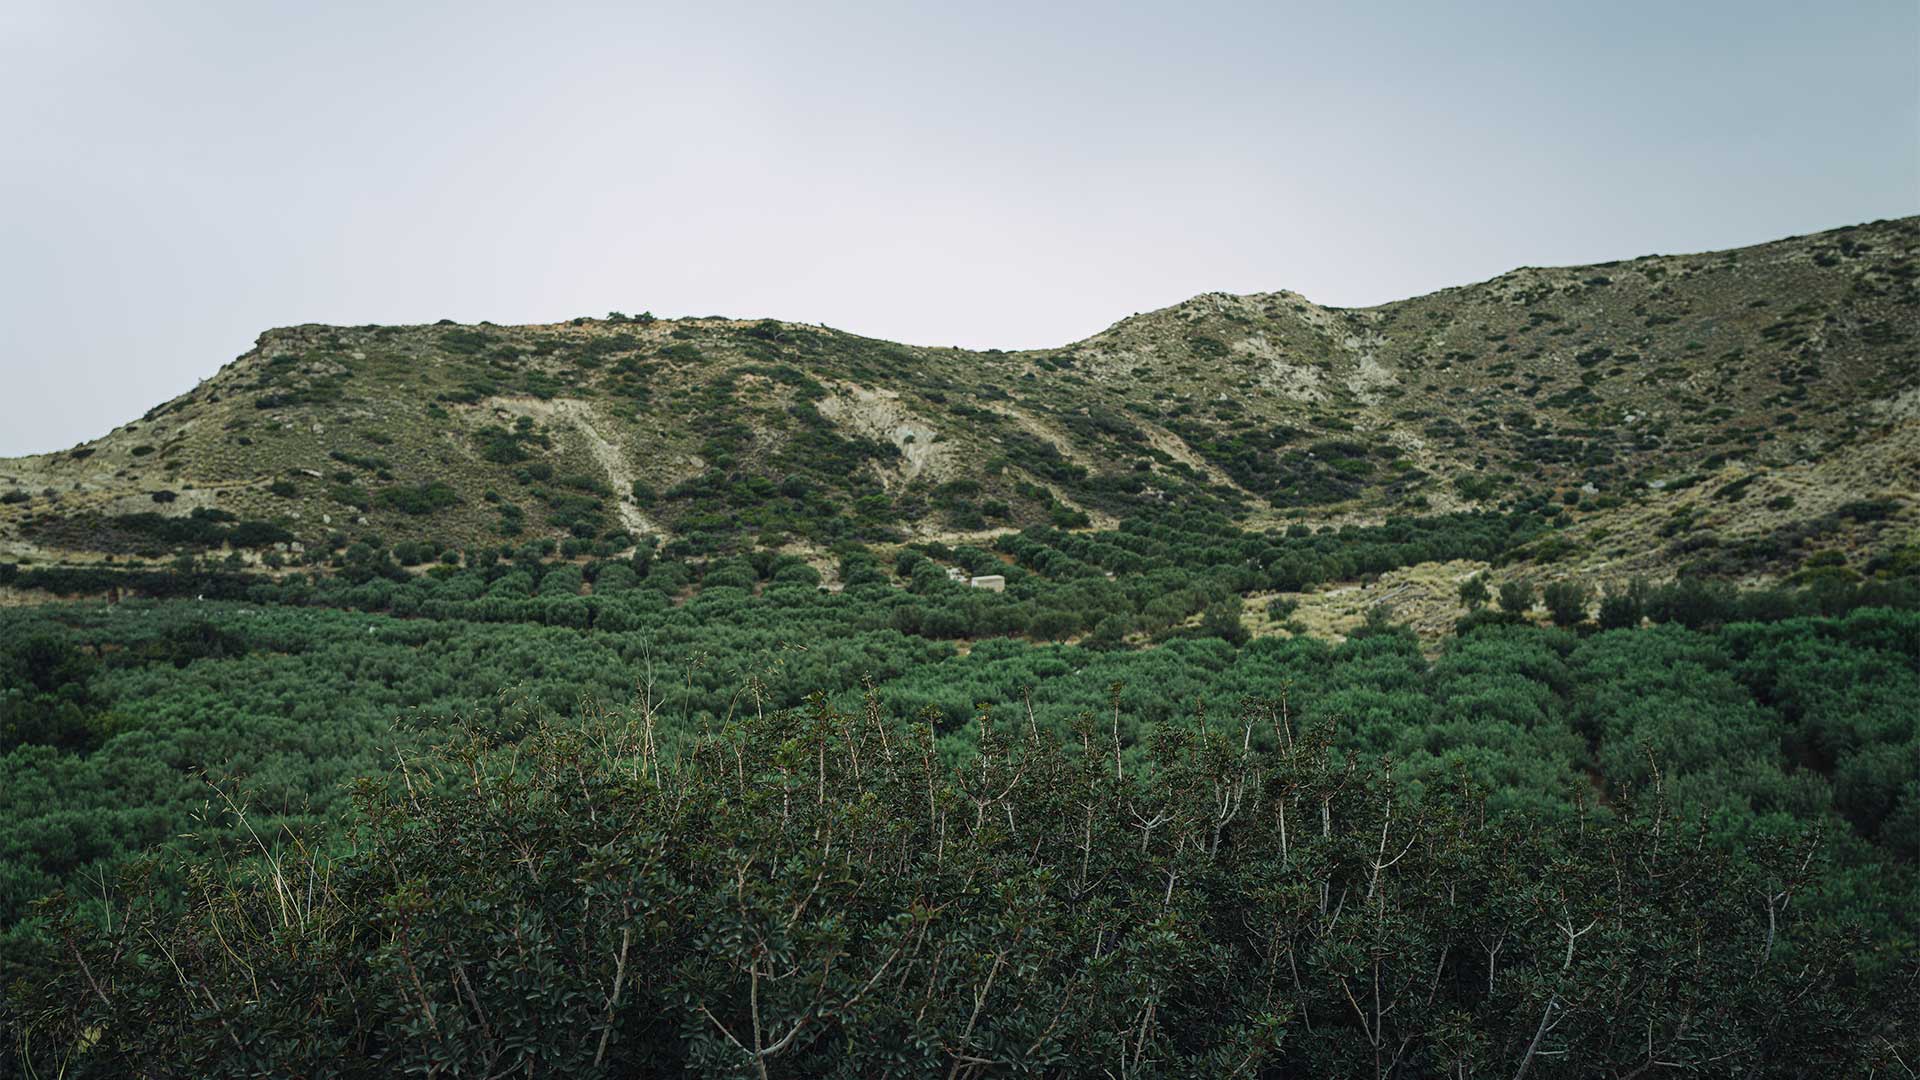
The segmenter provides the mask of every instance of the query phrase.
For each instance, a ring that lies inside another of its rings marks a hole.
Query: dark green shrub
[[[104,733],[91,681],[98,663],[67,637],[48,633],[37,633],[0,646],[0,753],[22,745],[46,746],[69,751],[84,751],[96,745]]]
[[[1203,613],[1200,628],[1200,634],[1216,637],[1235,645],[1243,644],[1251,638],[1242,620],[1242,605],[1238,597],[1231,597],[1208,606]]]
[[[403,567],[413,567],[435,559],[438,555],[437,545],[424,541],[410,540],[397,543],[392,548],[394,559]]]
[[[1693,630],[1724,623],[1733,610],[1735,599],[1732,587],[1719,583],[1710,583],[1688,575],[1675,583],[1650,590],[1646,605],[1647,616],[1657,622],[1676,622]]]
[[[1869,523],[1888,519],[1898,511],[1901,505],[1901,501],[1890,496],[1850,501],[1833,512],[1839,517],[1852,519],[1862,523]]]
[[[227,542],[235,547],[247,547],[256,548],[291,542],[295,537],[287,528],[271,522],[257,521],[245,521],[234,525],[227,535]]]
[[[1480,474],[1461,474],[1454,478],[1453,485],[1457,493],[1463,498],[1475,501],[1480,501],[1490,498],[1497,489],[1493,478]]]
[[[1481,574],[1474,574],[1460,584],[1456,594],[1470,611],[1476,611],[1491,599],[1491,594]]]
[[[1639,626],[1645,615],[1648,586],[1644,579],[1635,577],[1624,588],[1616,586],[1608,588],[1602,596],[1596,621],[1602,630],[1631,629]]]
[[[1570,580],[1550,582],[1543,590],[1543,600],[1555,625],[1563,627],[1573,627],[1584,621],[1591,591],[1584,583]]]
[[[478,444],[480,455],[484,460],[498,464],[514,464],[527,460],[531,455],[524,445],[526,441],[524,435],[491,425],[475,433],[474,438]]]
[[[461,500],[457,492],[448,484],[442,481],[434,481],[420,485],[392,487],[381,489],[375,498],[380,506],[416,516],[431,514],[460,504]]]
[[[1524,579],[1512,579],[1501,584],[1498,589],[1498,603],[1503,612],[1515,615],[1523,616],[1532,608],[1535,592],[1532,583]]]

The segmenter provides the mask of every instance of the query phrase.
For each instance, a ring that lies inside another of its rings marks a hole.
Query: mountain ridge
[[[584,554],[624,552],[645,538],[687,556],[756,545],[807,549],[959,538],[1037,525],[1100,527],[1169,509],[1213,513],[1248,528],[1320,525],[1502,506],[1545,493],[1608,567],[1667,572],[1684,563],[1718,576],[1752,579],[1790,575],[1812,551],[1760,540],[1807,525],[1817,543],[1872,559],[1911,542],[1912,492],[1920,487],[1919,218],[1906,217],[1714,252],[1530,268],[1367,308],[1321,307],[1295,292],[1203,293],[1058,347],[1009,351],[904,345],[777,319],[610,317],[550,323],[274,328],[200,384],[111,432],[63,451],[0,460],[0,561],[61,564],[222,553],[244,565],[310,562],[360,536],[453,549],[548,540]],[[1714,542],[1676,553],[1674,540],[1705,529]],[[1845,506],[1876,500],[1879,509],[1835,516]]]

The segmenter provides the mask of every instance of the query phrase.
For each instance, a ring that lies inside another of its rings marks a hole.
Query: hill
[[[1869,1075],[1915,1059],[1920,883],[1920,548],[1915,536],[1920,399],[1912,245],[1920,222],[1903,220],[1714,255],[1535,271],[1363,311],[1320,308],[1291,293],[1199,297],[1060,348],[1015,353],[916,348],[776,321],[611,316],[543,326],[297,327],[275,331],[195,390],[80,448],[0,464],[0,1077],[314,1072],[313,1061],[575,1073],[826,1074],[863,1054],[882,1074],[1008,1066],[1067,1073],[1131,1043],[1132,1072],[1415,1072],[1716,1066],[1760,1076]]]
[[[1250,528],[1351,522],[1506,505],[1546,494],[1567,513],[1537,556],[1598,574],[1693,569],[1742,581],[1788,576],[1813,556],[1859,565],[1906,555],[1920,482],[1920,220],[1909,217],[1723,252],[1510,272],[1492,280],[1367,309],[1329,309],[1290,292],[1202,295],[1059,348],[1013,352],[914,347],[773,319],[610,317],[544,325],[298,326],[273,330],[199,386],[104,436],[65,451],[0,461],[0,560],[39,565],[153,561],[209,552],[245,564],[315,562],[363,537],[435,551],[550,539],[571,553],[615,554],[650,536],[670,554],[697,555],[760,545],[818,553],[841,541],[952,540],[1033,525],[1102,526],[1172,506],[1221,512]]]

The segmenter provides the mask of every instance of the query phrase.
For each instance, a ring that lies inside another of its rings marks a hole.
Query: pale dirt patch
[[[989,548],[1000,537],[1017,533],[1022,530],[1011,526],[999,526],[983,530],[958,530],[933,527],[912,529],[913,542],[938,543],[953,547],[967,545]]]
[[[1379,363],[1372,350],[1361,352],[1357,364],[1344,380],[1344,386],[1368,407],[1378,405],[1383,399],[1385,391],[1397,385],[1398,380],[1394,373]],[[1348,339],[1349,348],[1363,348],[1357,339]]]
[[[635,536],[655,535],[665,538],[668,532],[647,516],[632,500],[633,484],[638,477],[627,455],[598,431],[592,408],[588,403],[575,399],[558,398],[549,400],[527,397],[500,397],[489,399],[488,404],[517,415],[527,415],[549,421],[564,421],[576,430],[596,462],[607,474],[615,493],[616,508],[625,529]]]
[[[1456,594],[1460,584],[1477,573],[1486,572],[1489,564],[1468,560],[1455,560],[1446,562],[1424,563],[1389,571],[1372,582],[1332,582],[1304,594],[1259,593],[1247,598],[1247,625],[1255,635],[1289,632],[1268,616],[1268,603],[1280,595],[1290,596],[1300,604],[1288,621],[1303,627],[1308,635],[1340,642],[1363,621],[1370,610],[1383,603],[1391,608],[1394,622],[1409,626],[1425,643],[1438,643],[1467,610]]]
[[[37,591],[27,591],[6,587],[0,587],[0,609],[34,607],[63,602],[83,602],[89,599],[99,599],[96,597],[57,597]]]
[[[1325,388],[1325,373],[1314,365],[1290,363],[1276,358],[1261,373],[1258,380],[1261,386],[1290,400],[1306,403],[1323,402],[1330,396]]]
[[[930,423],[912,413],[901,401],[898,392],[871,389],[850,383],[839,383],[835,392],[817,402],[816,407],[821,415],[866,437],[890,442],[900,450],[904,463],[899,472],[899,481],[910,482],[925,474],[937,483],[952,473],[950,447],[935,441],[937,433]],[[882,472],[882,483],[891,489],[895,477]]]
[[[1888,419],[1899,421],[1920,421],[1920,386],[1905,391],[1892,397],[1872,402],[1870,408]]]
[[[1232,343],[1229,347],[1231,352],[1263,362],[1269,363],[1283,359],[1283,352],[1263,333],[1255,333]]]

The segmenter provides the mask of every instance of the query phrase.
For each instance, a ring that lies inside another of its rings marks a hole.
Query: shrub
[[[1470,611],[1476,611],[1491,599],[1491,595],[1481,574],[1475,574],[1461,583],[1457,591],[1458,596]]]
[[[1238,596],[1234,596],[1219,601],[1208,606],[1203,612],[1200,629],[1203,635],[1216,637],[1235,645],[1244,644],[1251,637],[1242,620],[1242,604]]]
[[[1495,481],[1490,477],[1478,474],[1461,474],[1454,478],[1453,485],[1457,493],[1463,498],[1475,501],[1480,501],[1491,497],[1495,491]]]
[[[1531,609],[1534,601],[1534,588],[1531,582],[1524,579],[1513,579],[1501,584],[1498,589],[1498,600],[1500,608],[1506,613],[1523,616]]]
[[[462,355],[475,355],[494,341],[493,337],[484,332],[461,328],[445,331],[440,335],[439,342],[444,351]]]
[[[1833,511],[1839,517],[1852,519],[1861,523],[1870,523],[1888,519],[1899,510],[1901,503],[1898,499],[1889,496],[1850,501]]]
[[[1066,529],[1087,528],[1091,523],[1091,519],[1085,512],[1057,503],[1049,510],[1049,521],[1056,527]]]
[[[419,485],[385,488],[378,493],[377,500],[380,506],[417,516],[430,514],[457,505],[461,502],[457,492],[449,485],[441,480]]]
[[[1648,587],[1644,579],[1635,577],[1623,588],[1617,586],[1607,589],[1602,597],[1598,614],[1598,625],[1603,630],[1628,629],[1638,627],[1644,617]]]
[[[1574,627],[1585,620],[1590,591],[1584,583],[1568,580],[1550,582],[1543,591],[1543,600],[1555,625],[1563,627]]]
[[[1395,611],[1392,605],[1384,602],[1371,605],[1364,614],[1362,622],[1351,631],[1348,636],[1355,639],[1362,639],[1401,632],[1402,628],[1394,622]]]
[[[234,525],[227,535],[227,542],[235,547],[262,547],[291,542],[294,538],[293,534],[285,528],[274,523],[262,521],[245,521]]]
[[[437,545],[425,541],[409,540],[396,543],[392,549],[395,560],[403,567],[417,566],[434,559],[438,556]]]
[[[484,460],[498,464],[513,464],[527,460],[530,455],[524,445],[525,438],[520,434],[495,426],[488,426],[475,433],[474,439],[478,443],[481,456]]]
[[[1036,613],[1029,622],[1026,632],[1034,639],[1044,641],[1058,641],[1067,639],[1080,629],[1080,620],[1075,613],[1061,609],[1049,608]],[[964,636],[964,628],[956,628],[962,631],[951,636]]]
[[[1676,622],[1693,630],[1723,623],[1734,609],[1735,595],[1731,586],[1703,581],[1697,577],[1687,576],[1674,584],[1651,590],[1646,601],[1646,615],[1657,622]]]

